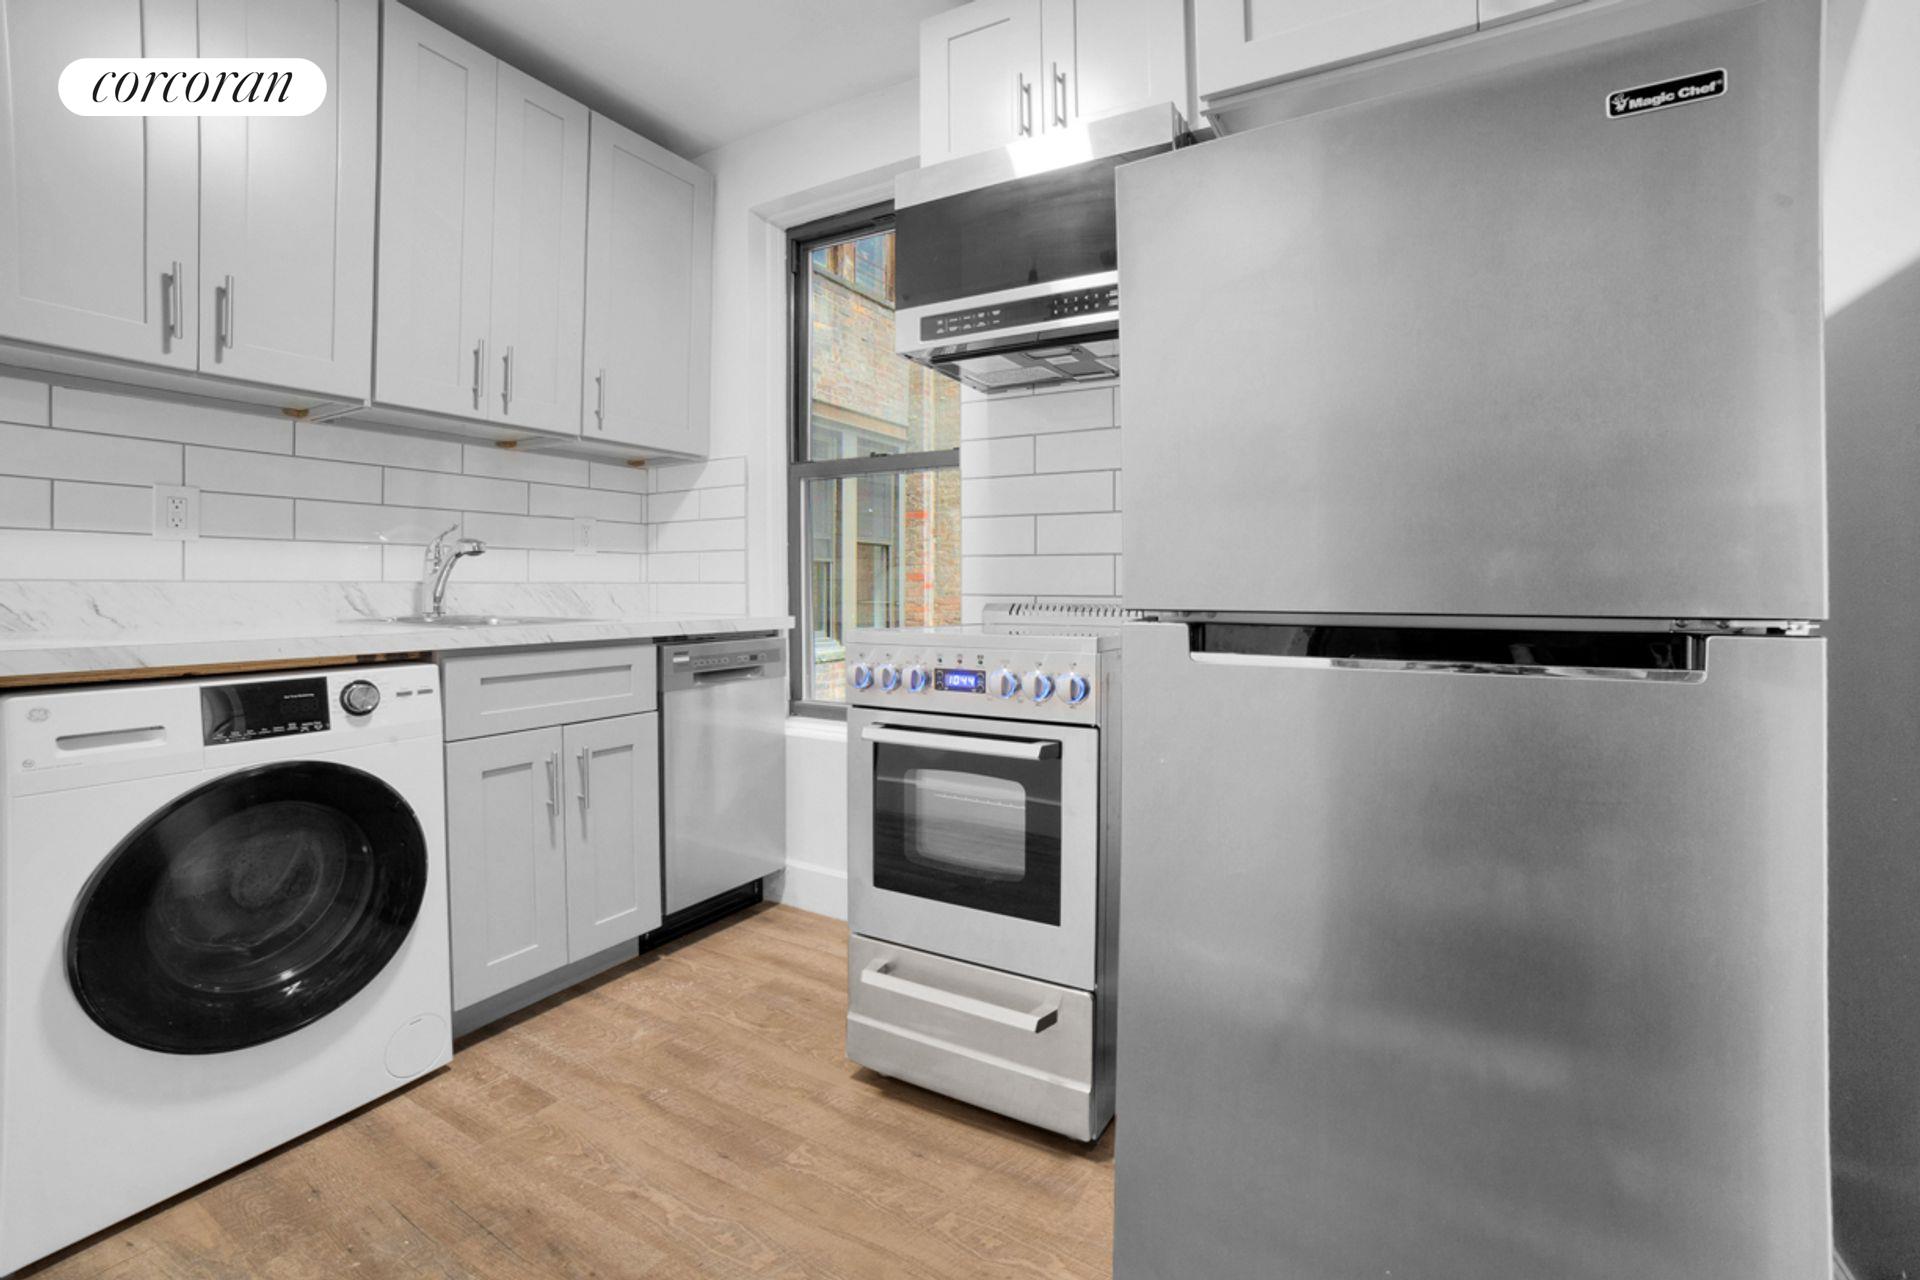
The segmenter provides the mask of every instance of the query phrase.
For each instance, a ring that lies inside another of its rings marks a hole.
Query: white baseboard
[[[847,917],[848,901],[848,883],[846,870],[789,860],[782,876],[770,878],[767,884],[767,895],[770,899],[807,911],[844,921]]]

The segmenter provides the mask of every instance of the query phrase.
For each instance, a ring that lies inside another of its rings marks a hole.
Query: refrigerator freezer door
[[[1127,474],[1125,603],[1155,609],[1580,617],[1823,618],[1826,606],[1817,151],[1820,4],[1770,1],[1426,91],[1320,113],[1123,167],[1118,173]],[[1719,70],[1723,89],[1614,118],[1614,94]]]
[[[1116,1280],[1298,1276],[1326,1280],[1551,1276],[1561,1280],[1805,1280],[1829,1268],[1826,1048],[1824,641],[1713,638],[1702,682],[1337,668],[1302,659],[1195,658],[1179,625],[1130,628],[1125,663],[1154,677],[1130,691],[1122,751],[1127,764],[1118,1082]]]

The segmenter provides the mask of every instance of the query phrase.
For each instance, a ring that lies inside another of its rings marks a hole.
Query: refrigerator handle
[[[1330,624],[1204,624],[1189,628],[1189,657],[1197,663],[1220,666],[1310,669],[1341,669],[1564,679],[1598,679],[1697,684],[1707,680],[1708,637],[1673,631],[1599,631]]]

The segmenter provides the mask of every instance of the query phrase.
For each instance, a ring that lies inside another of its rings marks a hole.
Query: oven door
[[[1094,987],[1098,869],[1098,733],[1095,729],[855,708],[850,711],[849,921],[856,933],[1084,990]]]

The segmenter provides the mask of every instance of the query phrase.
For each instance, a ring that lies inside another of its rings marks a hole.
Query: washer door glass
[[[126,838],[93,874],[78,901],[68,929],[66,959],[70,986],[88,1015],[114,1037],[149,1049],[184,1054],[233,1051],[287,1035],[336,1009],[365,987],[398,952],[419,912],[429,874],[424,836],[415,813],[392,788],[366,772],[331,763],[294,762],[266,765],[224,776],[177,799]]]

